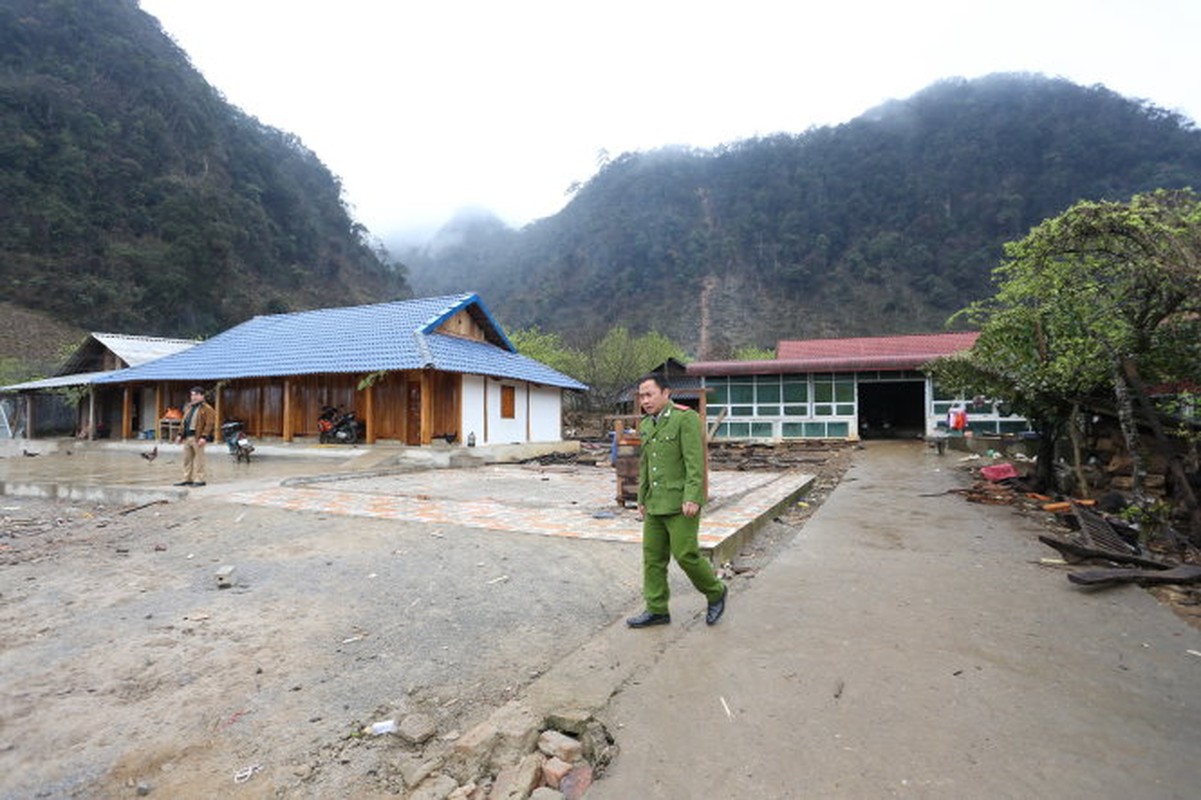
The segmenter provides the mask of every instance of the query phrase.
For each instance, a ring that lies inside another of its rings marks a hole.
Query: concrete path
[[[952,455],[938,457],[908,443],[873,442],[795,541],[752,582],[737,584],[722,623],[606,633],[660,642],[662,657],[627,681],[601,715],[622,748],[610,771],[587,792],[589,800],[641,798],[1194,798],[1201,789],[1201,635],[1136,586],[1088,592],[1071,587],[1062,570],[1037,563],[1055,554],[1036,541],[1039,526],[1008,507],[975,505],[944,491],[960,485]]]

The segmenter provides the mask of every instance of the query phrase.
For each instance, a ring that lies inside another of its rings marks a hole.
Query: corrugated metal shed
[[[112,353],[129,367],[138,366],[165,356],[184,351],[196,345],[198,340],[179,339],[134,335],[93,332],[88,339],[58,371],[56,375],[66,375],[78,371],[77,365],[87,358],[89,345],[93,340]]]
[[[99,382],[100,378],[124,372],[124,368],[112,369],[94,369],[107,361],[118,359],[122,367],[137,366],[162,357],[183,351],[196,345],[198,341],[145,336],[93,332],[71,355],[53,377],[1,387],[2,391],[29,391],[87,385]]]

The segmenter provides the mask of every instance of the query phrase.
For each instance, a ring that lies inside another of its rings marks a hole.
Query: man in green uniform
[[[645,611],[626,620],[629,627],[638,628],[670,623],[667,568],[673,557],[697,590],[707,597],[706,623],[715,624],[724,612],[727,588],[715,575],[709,561],[699,553],[698,537],[701,507],[705,501],[704,491],[705,447],[701,420],[694,410],[670,402],[670,388],[662,377],[653,374],[639,382],[638,399],[645,414],[639,428],[641,447],[638,505],[643,517],[643,575]]]

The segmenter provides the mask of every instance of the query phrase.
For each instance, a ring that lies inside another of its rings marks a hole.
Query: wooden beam
[[[366,428],[365,435],[365,444],[374,444],[376,440],[376,433],[377,427],[375,416],[375,386],[373,382],[363,390],[363,395],[364,419]]]
[[[95,402],[95,394],[94,387],[89,384],[88,389],[88,440],[96,440]]]
[[[293,437],[292,405],[292,381],[285,377],[283,385],[283,408],[282,431],[282,437],[285,442],[291,442]]]
[[[421,371],[421,404],[420,423],[421,427],[419,440],[422,446],[431,444],[433,432],[433,383],[431,370],[427,369]]]
[[[123,405],[122,409],[121,438],[125,440],[129,439],[132,429],[132,390],[129,384],[124,384],[122,388],[122,393]]]

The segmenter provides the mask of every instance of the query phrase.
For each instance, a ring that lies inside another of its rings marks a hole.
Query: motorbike
[[[319,441],[323,443],[356,444],[363,436],[364,423],[358,419],[356,413],[352,411],[343,413],[339,408],[331,406],[324,406],[318,420]]]
[[[249,464],[254,447],[244,430],[244,423],[239,420],[228,420],[222,424],[221,429],[223,438],[231,455],[239,462],[244,460]]]

